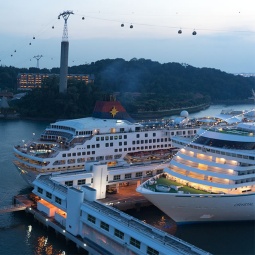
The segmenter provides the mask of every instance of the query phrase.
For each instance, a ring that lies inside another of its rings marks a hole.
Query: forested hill
[[[21,113],[25,116],[32,117],[40,115],[42,117],[61,118],[78,117],[91,114],[96,100],[100,100],[106,94],[116,94],[118,99],[126,108],[131,113],[151,111],[162,111],[199,105],[203,104],[218,103],[244,103],[251,95],[251,90],[255,88],[255,79],[252,77],[245,77],[238,75],[229,74],[212,68],[197,68],[189,65],[176,63],[169,63],[161,64],[154,61],[142,59],[131,59],[129,62],[122,59],[106,59],[83,65],[69,67],[68,72],[71,74],[95,74],[95,80],[94,84],[84,86],[84,84],[73,82],[68,83],[68,91],[66,95],[60,95],[57,88],[59,80],[51,79],[45,82],[42,89],[33,91],[19,102],[16,106]],[[35,68],[27,69],[20,69],[12,67],[0,67],[0,88],[3,89],[15,90],[15,85],[16,77],[19,72],[28,72],[59,73],[59,68],[54,68],[50,70],[44,69],[40,70]]]

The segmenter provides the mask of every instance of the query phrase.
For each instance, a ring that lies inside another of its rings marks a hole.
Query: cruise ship
[[[193,138],[182,137],[178,136],[172,137],[172,146],[179,148],[178,152],[173,156],[169,163],[168,167],[164,168],[163,173],[149,179],[140,185],[137,189],[146,198],[170,217],[178,224],[200,222],[225,221],[244,221],[255,220],[255,122],[246,123],[242,122],[238,124],[230,126],[213,126],[209,128],[201,127]]]
[[[174,148],[172,144],[171,138],[176,135],[186,136],[184,137],[194,136],[201,122],[197,123],[189,119],[187,111],[183,111],[180,117],[177,117],[175,122],[171,120],[165,121],[143,122],[138,123],[133,120],[123,107],[120,102],[112,99],[108,101],[97,101],[92,116],[92,117],[68,120],[63,120],[53,123],[43,131],[39,138],[24,142],[14,146],[14,163],[17,167],[22,177],[31,185],[38,174],[45,173],[49,173],[85,169],[85,164],[93,162],[107,163],[109,168],[113,168],[138,164],[149,164],[169,160],[173,154]]]

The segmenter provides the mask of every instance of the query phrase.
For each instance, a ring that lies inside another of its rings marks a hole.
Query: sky
[[[128,61],[133,58],[142,58],[165,63],[173,62],[184,63],[200,68],[205,67],[218,69],[230,73],[255,73],[255,0],[124,0],[45,0],[41,1],[29,0],[0,0],[0,65],[22,68],[36,67],[38,63],[40,68],[51,68],[60,66],[60,49],[64,25],[64,20],[62,16],[58,20],[58,15],[66,11],[73,11],[74,14],[69,16],[67,23],[68,27],[69,53],[69,66],[79,65],[93,62],[104,59],[122,58]],[[198,35],[191,35],[195,29]],[[42,56],[37,63],[36,56]],[[178,34],[178,30],[182,30],[182,34]],[[129,25],[133,25],[132,30]]]

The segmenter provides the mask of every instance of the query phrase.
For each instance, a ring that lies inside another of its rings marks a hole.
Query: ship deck
[[[148,180],[143,186],[143,187],[153,191],[155,192],[174,193],[193,194],[210,194],[212,193],[202,190],[193,188],[189,186],[181,184],[173,180],[167,179],[163,174],[161,177],[157,178],[155,177]]]

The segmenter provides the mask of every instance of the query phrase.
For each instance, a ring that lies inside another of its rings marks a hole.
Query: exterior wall
[[[67,214],[68,216],[66,220],[66,230],[68,231],[75,236],[79,234],[79,225],[80,219],[79,221],[80,213],[80,205],[82,204],[84,197],[84,193],[81,191],[73,188],[69,188],[71,189],[68,189],[67,198]]]
[[[39,201],[37,203],[37,209],[42,212],[43,212],[49,217],[53,217],[55,214],[57,208],[55,207],[49,207],[45,204],[44,204]]]

